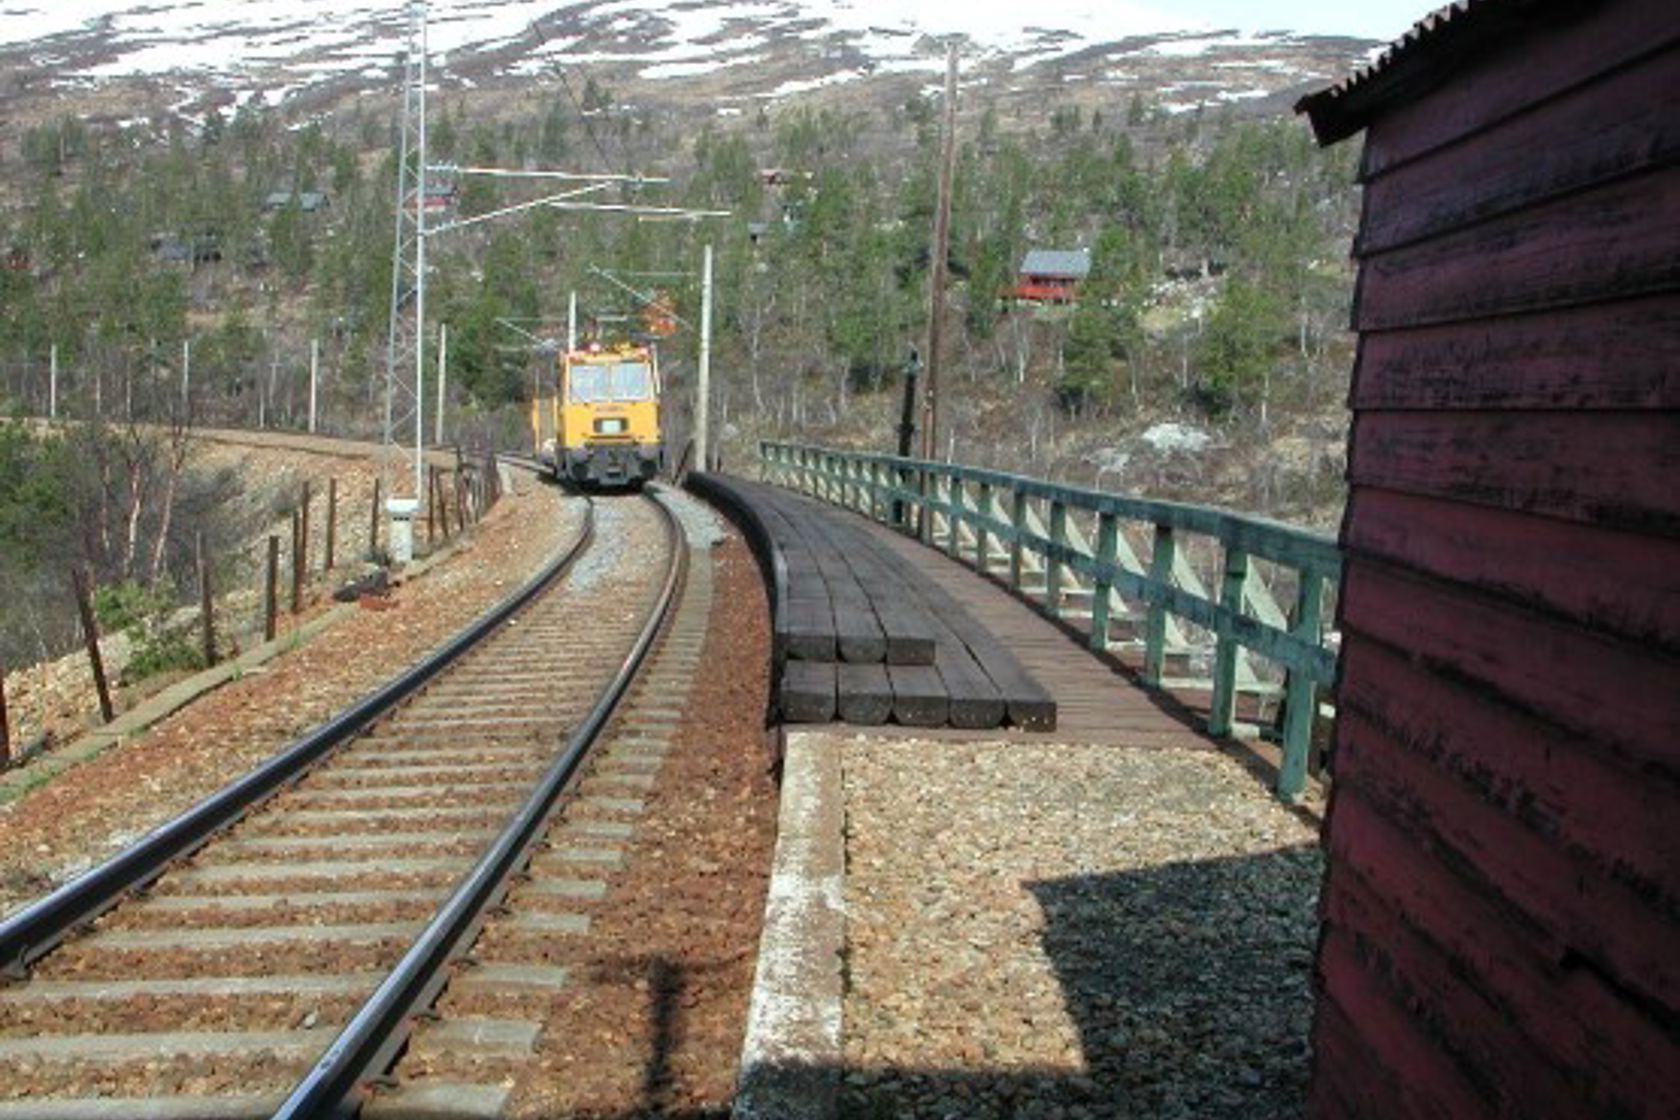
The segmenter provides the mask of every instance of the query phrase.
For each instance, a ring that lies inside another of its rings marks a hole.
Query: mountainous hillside
[[[433,177],[427,206],[442,220],[517,210],[428,240],[426,427],[431,429],[442,327],[448,326],[445,440],[528,448],[529,398],[552,384],[552,355],[575,292],[585,333],[636,330],[643,302],[657,293],[684,328],[661,343],[668,438],[680,449],[694,398],[703,247],[716,250],[711,415],[727,462],[746,469],[761,437],[891,448],[905,373],[925,358],[947,25],[870,0],[845,2],[586,0],[566,6],[441,0],[431,7],[430,161],[457,169]],[[323,432],[380,437],[390,385],[395,416],[408,407],[409,368],[388,374],[402,7],[294,1],[0,0],[0,415],[85,418],[89,451],[31,424],[0,423],[0,603],[27,605],[73,555],[108,580],[135,579],[135,556],[149,556],[150,582],[192,586],[195,532],[217,533],[214,485],[151,433],[194,425],[299,428],[316,402]],[[1287,109],[1297,96],[1361,65],[1375,44],[1365,40],[1209,29],[1125,6],[1085,4],[1026,29],[962,20],[956,170],[943,323],[940,455],[1088,485],[1235,507],[1329,529],[1342,500],[1355,149],[1319,150]],[[631,173],[669,180],[601,191],[598,213],[535,205],[539,184],[460,174],[472,166]],[[1089,261],[1078,298],[1046,302],[1022,290],[1021,265],[1034,249]],[[0,613],[0,657],[33,641],[24,606]],[[623,211],[631,203],[707,209],[707,221],[642,220]]]
[[[1023,25],[1019,10],[975,4],[943,16],[883,0],[692,0],[674,5],[653,0],[587,0],[561,6],[549,0],[438,0],[430,5],[428,35],[439,89],[521,88],[567,71],[598,74],[614,88],[657,104],[707,99],[709,112],[724,116],[813,94],[857,96],[857,88],[886,79],[912,89],[938,77],[948,36],[963,43],[966,87],[996,99],[1003,111],[1040,104],[1048,94],[1087,100],[1141,91],[1170,111],[1239,103],[1259,113],[1278,111],[1296,92],[1343,74],[1378,45],[1368,40],[1200,27],[1171,11],[1095,1],[1061,5]],[[173,115],[199,120],[212,108],[227,112],[250,100],[317,114],[369,93],[388,91],[407,36],[406,5],[395,0],[351,6],[332,0],[252,0],[160,4],[149,0],[12,0],[0,9],[0,91],[14,123],[35,123],[65,108],[132,125],[160,125]]]

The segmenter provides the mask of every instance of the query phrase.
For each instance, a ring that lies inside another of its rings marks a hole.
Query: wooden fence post
[[[5,690],[5,677],[6,669],[4,661],[0,661],[0,770],[10,766],[11,756],[11,747],[9,722]]]
[[[337,481],[336,477],[329,479],[324,564],[323,571],[331,572],[335,565],[337,490]]]
[[[302,484],[301,499],[301,534],[299,544],[299,553],[302,559],[302,570],[307,575],[308,567],[310,524],[310,509],[312,494],[311,485],[306,481]]]
[[[454,485],[456,504],[456,516],[458,532],[465,533],[467,526],[467,494],[464,473],[458,468],[454,475]]]
[[[204,534],[201,530],[196,535],[196,548],[200,578],[201,626],[205,667],[216,665],[216,649],[213,610],[212,580],[209,559],[205,546]]]
[[[264,626],[265,641],[273,641],[277,632],[277,594],[279,539],[277,535],[271,533],[267,539]]]
[[[375,478],[372,492],[369,549],[369,559],[373,559],[378,554],[379,546],[379,539],[381,484],[380,480]]]
[[[437,476],[437,468],[429,464],[426,469],[427,483],[427,539],[428,547],[432,546],[435,540],[439,490]],[[445,531],[447,535],[447,525]]]
[[[292,570],[291,579],[291,594],[290,613],[295,615],[300,612],[302,605],[303,570],[301,546],[301,517],[299,511],[294,510],[292,514],[291,531]]]
[[[72,568],[72,582],[92,671],[98,695],[103,722],[108,723],[114,719],[114,710],[99,646],[99,634],[92,606],[89,579],[78,565]]]

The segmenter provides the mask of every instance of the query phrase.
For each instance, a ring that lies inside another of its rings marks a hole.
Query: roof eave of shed
[[[1327,89],[1303,97],[1293,109],[1308,116],[1319,144],[1327,146],[1362,131],[1378,115],[1429,93],[1468,62],[1533,29],[1555,24],[1562,8],[1578,13],[1597,5],[1597,0],[1458,0],[1423,18],[1371,65]]]

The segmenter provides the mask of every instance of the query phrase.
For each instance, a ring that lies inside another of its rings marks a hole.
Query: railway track
[[[659,763],[705,628],[689,594],[681,618],[670,624],[687,550],[677,519],[654,497],[600,500],[575,547],[496,614],[425,663],[174,822],[0,925],[0,963],[28,976],[0,990],[0,1119],[85,1120],[350,1115],[409,1043],[413,1023],[447,985],[452,999],[488,1001],[497,1014],[459,1015],[428,1025],[411,1048],[503,1056],[536,1028],[518,1018],[522,998],[552,992],[565,978],[541,963],[541,942],[587,929],[581,907],[600,891],[587,866],[614,858]],[[389,1091],[370,1112],[399,1117],[441,1099],[463,1114],[494,1107],[493,1086],[475,1083],[467,1076]],[[663,625],[669,625],[644,703],[629,717],[613,715]],[[466,957],[487,920],[497,925],[495,954]],[[611,721],[610,747],[590,753]]]

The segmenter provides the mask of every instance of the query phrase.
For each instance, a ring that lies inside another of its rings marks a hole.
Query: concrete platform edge
[[[733,1111],[736,1120],[831,1120],[836,1114],[842,1064],[841,1046],[844,936],[844,808],[839,746],[832,738],[793,732],[787,737],[776,847]]]

